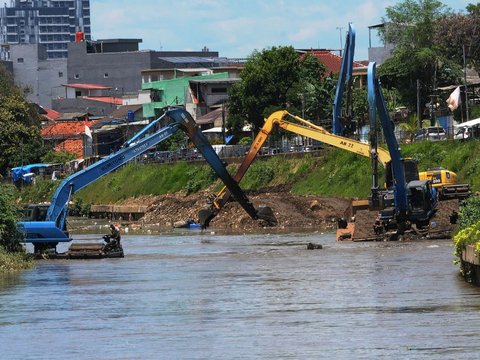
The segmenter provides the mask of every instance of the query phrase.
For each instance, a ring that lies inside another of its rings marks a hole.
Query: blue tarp
[[[33,170],[41,168],[45,168],[51,166],[50,164],[46,164],[39,163],[35,164],[32,164],[19,167],[12,168],[11,172],[12,172],[13,181],[15,182],[21,180],[23,180],[27,182],[31,182],[33,180],[31,176],[24,176],[33,172]]]

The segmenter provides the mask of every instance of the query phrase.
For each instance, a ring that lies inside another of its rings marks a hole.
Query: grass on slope
[[[320,163],[299,180],[293,184],[292,192],[295,194],[304,195],[311,194],[328,196],[351,197],[365,197],[369,195],[371,184],[371,164],[369,159],[355,154],[338,149],[328,149],[324,161]],[[379,177],[383,179],[383,170]]]
[[[158,195],[177,192],[183,190],[189,192],[194,192],[211,184],[214,180],[212,172],[208,166],[204,165],[200,166],[194,165],[190,165],[185,162],[179,162],[175,164],[156,165],[152,164],[144,165],[129,165],[113,173],[106,176],[90,185],[76,194],[76,197],[80,197],[85,203],[100,204],[104,204],[113,203],[131,197],[136,197],[142,195]]]

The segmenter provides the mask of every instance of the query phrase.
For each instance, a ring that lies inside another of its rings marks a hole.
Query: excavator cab
[[[415,223],[419,227],[423,227],[428,225],[430,219],[431,219],[437,208],[437,196],[435,188],[433,188],[429,180],[415,180],[408,183],[407,187],[409,203],[408,213],[410,221]]]
[[[49,204],[30,204],[24,209],[23,214],[24,221],[45,221],[47,214]]]

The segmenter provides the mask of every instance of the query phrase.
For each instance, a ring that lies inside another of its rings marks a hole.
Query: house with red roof
[[[47,146],[49,145],[56,151],[64,151],[75,154],[79,158],[84,158],[92,155],[92,140],[85,134],[86,126],[90,127],[94,125],[95,121],[90,121],[87,113],[75,113],[73,114],[65,114],[54,122],[48,125],[41,130],[41,136],[44,142]]]
[[[326,69],[326,74],[338,74],[341,68],[342,58],[341,56],[336,54],[329,50],[321,49],[302,49],[296,51],[302,54],[309,54],[314,56],[321,62],[325,65]],[[354,61],[352,73],[353,77],[359,79],[356,84],[356,87],[363,87],[366,82],[367,70],[368,66],[368,62],[362,62]]]

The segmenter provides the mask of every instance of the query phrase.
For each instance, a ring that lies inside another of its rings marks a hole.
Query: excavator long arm
[[[165,140],[175,133],[179,127],[179,123],[173,123],[139,139],[137,136],[135,142],[131,141],[127,142],[120,150],[84,169],[71,175],[63,180],[57,188],[52,198],[51,203],[48,209],[45,221],[25,221],[17,223],[25,234],[24,242],[41,243],[50,243],[67,242],[71,240],[66,230],[66,220],[68,213],[68,204],[72,195],[107,174],[113,171],[157,144]],[[143,135],[149,129],[162,120],[164,116],[161,116],[139,132]]]
[[[132,159],[142,154],[152,147],[168,138],[181,128],[196,146],[216,173],[250,216],[255,219],[264,219],[271,222],[274,220],[273,213],[268,216],[258,213],[234,179],[230,175],[222,162],[201,131],[195,126],[195,122],[189,113],[182,109],[175,108],[168,110],[159,118],[148,125],[135,136],[124,144],[120,150],[101,160],[83,170],[71,175],[61,182],[53,196],[44,221],[28,221],[18,222],[19,226],[25,234],[24,242],[52,244],[71,241],[66,228],[66,218],[68,214],[68,204],[72,195],[76,192],[123,165]],[[149,135],[145,134],[164,118],[172,120],[169,124]]]
[[[248,214],[254,219],[261,219],[266,221],[269,223],[277,223],[272,211],[265,210],[261,212],[254,208],[254,207],[240,187],[235,179],[229,174],[220,158],[210,144],[208,140],[198,127],[196,127],[195,122],[191,115],[186,111],[182,109],[175,109],[168,112],[168,116],[174,119],[175,123],[180,123],[180,126],[184,131],[216,173],[224,183],[229,192],[234,195],[236,199]]]
[[[233,178],[237,183],[241,181],[246,172],[258,154],[261,148],[274,128],[278,127],[284,130],[326,143],[326,144],[358,154],[369,158],[371,154],[370,145],[364,143],[332,134],[328,132],[323,128],[307,121],[284,110],[280,110],[273,113],[266,119],[264,125],[255,138],[248,153]],[[231,194],[225,186],[216,196],[212,207],[201,210],[199,214],[199,222],[203,227],[207,227],[212,219],[213,219],[229,200]],[[379,161],[385,166],[390,160],[390,155],[388,151],[382,148],[378,148],[377,153]],[[284,119],[289,117],[297,121],[297,123],[290,122]]]

